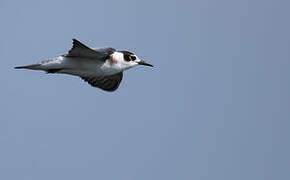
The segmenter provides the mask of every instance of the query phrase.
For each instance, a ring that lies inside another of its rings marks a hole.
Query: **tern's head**
[[[128,51],[117,51],[113,53],[112,56],[111,55],[113,61],[115,62],[120,66],[125,69],[128,69],[135,66],[140,65],[150,66],[152,67],[154,66],[138,58],[135,54]]]

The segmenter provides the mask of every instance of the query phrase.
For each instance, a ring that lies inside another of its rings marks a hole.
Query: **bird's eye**
[[[132,61],[136,60],[136,57],[134,56],[130,56],[130,57]]]

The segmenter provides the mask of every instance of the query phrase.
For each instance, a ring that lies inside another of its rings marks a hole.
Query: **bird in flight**
[[[99,88],[105,91],[115,91],[119,86],[123,76],[123,71],[138,65],[142,65],[149,66],[153,67],[154,66],[138,58],[135,54],[128,51],[118,51],[113,48],[109,47],[97,48],[90,48],[85,45],[79,41],[73,38],[73,46],[68,53],[63,55],[45,60],[32,65],[22,66],[15,67],[15,69],[21,69],[42,70],[48,73],[53,73],[68,74],[77,76],[81,77],[84,81],[88,82],[91,86]]]

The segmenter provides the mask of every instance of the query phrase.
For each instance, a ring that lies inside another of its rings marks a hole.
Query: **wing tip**
[[[75,38],[73,38],[72,41],[75,42],[81,42]]]

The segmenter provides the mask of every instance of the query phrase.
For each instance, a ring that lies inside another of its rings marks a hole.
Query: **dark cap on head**
[[[123,55],[126,62],[127,61],[131,61],[132,59],[131,60],[130,56],[135,54],[128,51],[118,51],[124,54]]]

